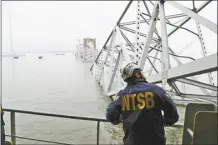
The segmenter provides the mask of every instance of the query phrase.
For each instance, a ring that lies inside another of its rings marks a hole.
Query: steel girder
[[[155,6],[154,6],[151,18],[151,21],[149,26],[148,33],[147,32],[148,36],[146,38],[145,42],[145,46],[140,60],[140,64],[139,65],[141,69],[143,69],[145,64],[146,59],[148,54],[148,50],[150,46],[153,34],[155,29],[157,19],[156,21],[156,17],[157,17],[159,13],[159,9],[158,2],[156,2]]]
[[[167,1],[168,3],[174,6],[182,11],[192,18],[196,20],[196,21],[200,23],[212,31],[217,34],[217,25],[205,18],[199,15],[198,15],[194,12],[185,7],[174,1]]]
[[[139,35],[145,38],[145,41],[139,43],[140,48],[143,48],[143,52],[139,54],[141,55],[141,62],[140,64],[142,69],[144,65],[147,58],[153,69],[149,69],[149,75],[146,79],[150,82],[157,83],[161,83],[165,79],[168,83],[176,92],[176,94],[182,97],[204,98],[208,95],[209,100],[213,97],[207,90],[217,91],[217,86],[212,85],[212,83],[208,84],[203,82],[198,81],[195,76],[200,74],[209,73],[213,71],[217,71],[217,54],[213,54],[199,59],[194,59],[191,57],[184,56],[180,56],[173,51],[173,49],[168,46],[168,37],[172,36],[175,32],[181,28],[190,32],[199,37],[200,33],[196,34],[196,33],[181,26],[185,25],[189,20],[194,19],[197,23],[201,23],[209,29],[217,34],[217,28],[214,27],[218,25],[211,22],[205,18],[197,14],[211,2],[211,0],[202,4],[199,8],[195,8],[195,5],[193,1],[193,7],[192,11],[187,8],[176,2],[166,1],[165,3],[157,2],[153,5],[153,13],[150,12],[148,6],[145,1],[143,1],[147,14],[143,13],[144,15],[149,16],[145,19],[142,15],[143,20],[137,20],[142,24],[144,23],[150,25],[147,33],[140,32]],[[132,42],[120,29],[124,30],[133,34],[137,32],[132,29],[124,26],[129,25],[136,24],[136,21],[121,22],[123,16],[124,16],[132,2],[127,5],[127,7],[125,10],[119,20],[116,24],[119,28],[122,37],[123,37],[127,44],[116,44],[115,47],[116,49],[112,52],[110,52],[109,57],[113,57],[114,61],[112,76],[109,82],[110,82],[108,89],[104,90],[109,94],[112,95],[115,90],[111,90],[115,76],[121,60],[123,56],[120,53],[120,49],[121,47],[128,51],[126,52],[132,53],[127,56],[134,57],[134,50],[135,42]],[[175,82],[178,82],[195,86],[199,87],[205,95],[193,94],[186,94],[182,93],[178,87]],[[184,13],[173,15],[165,16],[164,9],[164,3],[170,4],[175,7],[181,10]],[[176,26],[167,19],[173,19],[180,18],[183,17],[185,18]],[[177,63],[178,67],[171,68],[169,58],[170,54]],[[156,64],[155,63],[157,59],[161,62],[165,64],[160,71],[155,68]],[[106,52],[102,50],[109,50],[111,46],[106,46],[109,39],[110,39],[111,35],[110,35],[102,49],[101,54]],[[156,20],[160,20],[161,36],[156,30]],[[184,64],[179,58],[186,58],[191,60],[193,62],[186,63]],[[167,23],[175,27],[167,34]],[[153,33],[157,33],[157,35],[162,37],[156,38],[152,37]],[[158,52],[163,55],[162,59],[158,58]],[[148,54],[155,50],[154,56]],[[110,53],[116,53],[117,59],[113,56],[114,55]],[[155,70],[157,74],[152,73],[152,70]],[[166,77],[163,76],[163,72],[166,72]],[[191,77],[193,80],[185,78],[186,77]],[[148,58],[153,58],[154,60],[152,61]],[[151,46],[152,43],[155,46]]]
[[[179,67],[172,68],[168,70],[168,79],[176,79],[181,78],[188,77],[196,75],[198,75],[214,71],[217,71],[218,68],[217,63],[217,53],[214,54],[209,56],[207,56],[205,57],[183,65],[177,66]],[[147,79],[148,81],[154,83],[159,83],[162,81],[161,74],[162,73],[160,73],[147,77]]]
[[[213,85],[208,84],[193,80],[185,78],[178,78],[180,79],[175,79],[175,81],[176,81],[188,84],[195,86],[196,86],[207,89],[215,91],[217,91],[217,87]]]

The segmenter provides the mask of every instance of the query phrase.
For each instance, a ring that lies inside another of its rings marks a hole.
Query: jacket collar
[[[145,78],[137,78],[139,79],[135,79],[135,80],[128,83],[127,86],[130,86],[136,84],[140,82],[143,82],[148,83]]]

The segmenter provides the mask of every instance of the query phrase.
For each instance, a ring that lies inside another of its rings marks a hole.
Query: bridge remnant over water
[[[204,9],[210,5],[212,5],[212,1],[201,2],[192,1],[181,4],[182,2],[159,0],[161,1],[130,1],[127,5],[106,41],[104,45],[91,68],[91,70],[96,80],[102,87],[105,93],[109,96],[115,95],[119,89],[125,87],[125,83],[120,78],[119,69],[123,61],[127,61],[130,60],[136,62],[142,69],[148,81],[160,85],[170,94],[173,94],[179,98],[173,98],[181,103],[186,100],[209,102],[216,103],[217,99],[217,85],[216,81],[213,77],[217,78],[217,50],[210,54],[207,51],[207,45],[205,41],[205,37],[211,37],[202,34],[204,33],[203,28],[205,29],[217,37],[217,24],[216,24],[208,19],[209,15],[203,16],[199,13]],[[128,13],[132,8],[136,8],[135,13],[136,19],[133,21],[127,21],[123,20],[128,17]],[[216,17],[217,17],[217,14],[210,12]],[[189,6],[184,6],[184,4],[189,4]]]
[[[82,43],[81,41],[80,43],[80,40],[78,40],[77,50],[75,54],[76,58],[77,58],[83,61],[84,62],[93,62],[95,59],[97,55],[98,51],[96,48],[96,39],[88,38],[84,38]]]

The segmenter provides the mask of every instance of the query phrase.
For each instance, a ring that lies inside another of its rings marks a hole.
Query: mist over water
[[[94,78],[89,70],[91,66],[91,63],[83,63],[76,59],[72,53],[68,53],[64,55],[47,54],[28,54],[24,57],[20,57],[19,59],[14,59],[10,57],[4,57],[2,60],[2,103],[4,108],[51,113],[78,116],[102,118],[105,119],[105,110],[110,101],[103,93],[100,87],[96,83]],[[66,119],[32,115],[20,114],[16,114],[16,135],[19,136],[59,142],[75,144],[77,143],[82,144],[89,143],[96,144],[97,122],[84,121],[78,120]],[[100,143],[107,143],[118,142],[122,143],[123,134],[122,129],[122,125],[118,126],[114,126],[108,123],[100,123]],[[5,112],[4,118],[6,123],[6,134],[10,135],[10,113]],[[17,139],[17,143],[37,143],[44,144],[41,142],[29,141],[21,139]],[[38,59],[38,56],[43,56],[43,59]],[[179,119],[183,121],[183,116]]]
[[[102,96],[100,89],[96,84],[94,78],[89,71],[91,64],[86,64],[76,60],[73,54],[69,54],[64,55],[46,54],[29,54],[24,57],[20,57],[19,59],[15,59],[8,57],[3,58],[2,71],[2,98],[3,108],[8,108],[32,111],[70,115],[92,117],[105,118],[105,109],[108,104],[106,97]],[[17,114],[16,117],[16,131],[18,136],[24,136],[34,138],[64,142],[79,143],[91,143],[96,141],[96,122],[80,121],[76,120],[63,119],[29,115]],[[9,114],[5,113],[6,128],[6,133],[10,134]],[[40,55],[44,56],[43,59],[37,59]],[[88,134],[90,137],[83,137]]]

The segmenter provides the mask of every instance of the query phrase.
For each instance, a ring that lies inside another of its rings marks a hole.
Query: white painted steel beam
[[[168,75],[168,71],[170,67],[169,51],[168,44],[168,40],[166,24],[165,13],[164,7],[164,3],[160,2],[159,3],[160,18],[161,28],[161,35],[162,51],[163,51],[162,54],[162,63],[161,61],[162,67],[162,82],[164,86],[167,82]]]
[[[197,14],[189,9],[174,1],[168,1],[166,2],[177,8],[185,13],[190,17],[194,19],[198,22],[200,23],[212,31],[217,34],[217,26],[216,24],[201,16]]]
[[[132,33],[136,33],[136,31],[127,27],[121,26],[119,27],[124,30]],[[139,32],[140,36],[145,37],[147,37],[147,35],[143,33],[140,32],[140,34]],[[158,39],[153,37],[152,40],[156,42],[160,41]]]
[[[199,23],[195,21],[198,32],[200,42],[202,50],[202,53],[204,57],[208,54],[206,54],[207,52],[206,51],[206,47],[203,39],[203,35],[201,31],[200,24]],[[212,79],[214,78],[212,77],[211,73],[206,74],[208,75],[208,77],[210,85],[214,84],[213,83]]]
[[[207,56],[205,57],[194,61],[189,63],[184,64],[174,68],[169,69],[168,72],[168,79],[175,79],[179,78],[192,76],[210,72],[218,70],[217,63],[217,53],[214,54],[209,56]],[[159,73],[158,74],[152,75],[148,77],[147,78],[148,82],[156,83],[160,83],[162,80],[161,75],[163,74]]]
[[[140,61],[139,65],[141,69],[143,69],[147,58],[148,50],[150,46],[152,38],[156,24],[157,20],[156,19],[159,13],[158,3],[157,1],[153,9],[151,20],[148,30],[147,36],[146,38],[145,45]]]
[[[208,0],[210,1],[207,1],[200,6],[200,7],[195,10],[196,13],[200,12],[200,11],[206,7],[212,0]],[[187,18],[180,23],[179,25],[180,27],[184,25],[186,23],[192,18],[190,17]],[[178,27],[176,28],[173,29],[173,31],[172,29],[168,35],[168,37],[172,35],[174,33],[180,28]]]
[[[176,19],[174,18],[186,17],[187,15],[183,13],[179,14],[178,14],[166,16],[166,19],[174,19],[172,18]],[[120,23],[120,26],[131,25],[136,24],[136,21],[130,21],[128,22],[124,22]],[[144,20],[140,20],[140,23],[145,23],[147,22],[145,21],[150,22],[150,19],[146,19]],[[159,19],[161,18],[156,18]]]
[[[92,71],[92,68],[93,70],[94,65],[97,61],[102,52],[102,51],[107,44],[112,35],[112,34],[114,30],[115,29],[113,29],[110,34],[103,46],[103,47],[97,56],[93,65],[91,66],[90,71]],[[133,1],[131,0],[130,0],[122,14],[119,18],[116,24],[116,25],[119,24],[120,24],[121,20],[122,20],[126,13]]]
[[[102,65],[101,63],[100,69],[99,67],[100,70],[99,79],[100,82],[103,72],[104,66],[106,63],[108,59],[109,55],[109,53],[115,40],[116,36],[115,30],[114,28],[112,35],[110,46],[108,50],[107,49],[107,53],[104,61]]]
[[[208,84],[193,80],[192,80],[185,78],[182,78],[174,80],[176,81],[188,84],[195,86],[196,86],[207,89],[215,91],[217,91],[217,86],[215,86]]]
[[[120,39],[121,45],[121,49],[123,56],[126,61],[130,61],[130,57],[129,56],[126,48],[122,38],[121,32],[119,27],[117,25],[116,30],[117,34],[119,41]]]
[[[172,55],[173,58],[175,59],[179,66],[183,64],[178,58]],[[208,95],[210,95],[210,93],[206,90],[202,88],[199,88],[203,91],[202,92]],[[192,79],[196,81],[197,80],[195,76],[192,76]],[[170,48],[170,52],[173,53],[175,53],[171,50]]]
[[[216,57],[210,56],[197,60],[186,64],[182,64],[182,63],[177,57],[173,56],[173,58],[177,61],[179,66],[171,69],[169,69],[168,75],[169,81],[172,81],[172,83],[180,79],[181,82],[181,79],[184,83],[194,85],[199,87],[202,91],[207,92],[206,88],[207,89],[213,90],[218,89],[213,86],[211,86],[197,81],[191,80],[183,79],[183,77],[191,76],[193,77],[190,77],[194,79],[194,75],[196,75],[212,71],[217,70],[217,63],[215,66],[214,64],[217,60],[217,53],[216,55],[215,53]],[[195,14],[194,16],[195,18],[187,14],[184,15],[190,16],[190,17],[186,19],[179,24],[181,26],[185,24],[186,22],[192,18],[194,19],[199,18],[196,13],[198,12],[211,2],[209,1],[208,1],[205,3],[193,12]],[[160,72],[159,74],[148,77],[147,79],[150,83],[149,79],[156,83],[159,81],[160,83],[162,80]],[[119,22],[118,26],[123,29],[130,32],[134,33],[136,32],[132,29],[125,27],[123,27],[123,24],[132,24],[136,22],[128,22],[121,24]],[[133,52],[127,51],[128,48],[130,48],[126,46],[128,45],[122,44],[122,47],[121,47],[117,45],[115,46],[117,50],[115,50],[115,54],[116,53],[121,49],[124,48],[128,55]],[[168,37],[172,35],[175,31],[179,29],[180,28],[174,28],[168,35]],[[145,36],[147,40],[148,35],[141,33],[142,34],[144,38]],[[193,96],[189,94],[185,94],[185,97],[188,96],[192,97]],[[208,94],[206,93],[205,93],[206,95],[204,96],[200,96],[201,99],[201,97],[205,97]],[[199,20],[204,22],[203,23],[207,22],[201,19]],[[116,90],[112,90],[112,91],[108,93],[111,94],[111,93]],[[199,95],[194,96],[198,99]],[[156,40],[152,40],[151,42],[155,42],[155,41]],[[142,22],[146,22],[144,21],[140,21],[140,23]],[[190,9],[189,12],[191,11],[192,12]],[[153,39],[154,39],[155,38],[150,38]],[[156,41],[157,42],[159,42],[160,41]],[[170,52],[172,52],[171,49]],[[115,66],[114,64],[113,67]]]
[[[201,99],[210,100],[214,102],[218,101],[217,100],[217,96],[202,95],[196,94],[181,94],[181,97],[183,97],[191,99]]]
[[[180,95],[181,93],[176,84],[175,85],[175,81],[174,83],[171,79],[169,82],[168,80],[168,84],[176,91],[177,95]]]
[[[109,86],[107,90],[108,93],[110,90],[111,90],[114,79],[118,68],[118,66],[120,62],[121,55],[121,51],[119,51],[118,55],[114,68],[112,72],[112,76],[110,80]]]
[[[135,57],[134,61],[137,65],[140,59],[140,54],[139,56],[140,52],[140,47],[139,42],[140,36],[139,38],[140,34],[139,36],[140,32],[140,21],[139,23],[140,19],[140,13],[141,15],[140,6],[140,1],[138,1],[137,6],[136,25],[135,38],[135,42],[134,49],[135,55],[134,59]]]
[[[115,42],[116,38],[116,33],[117,33],[115,30],[114,35],[112,43],[110,50],[111,50],[110,54],[112,55],[110,55],[111,61],[111,70],[113,70],[114,54],[115,48],[115,44],[116,40]]]
[[[150,76],[153,70],[153,69],[152,65],[148,74],[148,76]],[[153,59],[153,60],[152,64],[155,65],[157,59]],[[158,54],[158,50],[157,52],[156,50],[155,55],[154,57],[157,58]],[[158,47],[159,47],[159,46],[158,45]]]
[[[130,46],[131,45],[132,46],[136,45],[134,44],[136,43],[130,43],[130,45],[128,44],[125,44],[125,46]],[[146,45],[145,44],[145,42],[139,42],[140,46]],[[115,48],[120,47],[122,46],[119,44],[118,43],[115,47]],[[104,50],[104,51],[110,48],[108,47],[110,46],[106,46],[105,49],[101,49]],[[155,43],[151,43],[151,44],[155,44],[153,47],[156,47],[154,46],[158,43],[153,42]],[[152,47],[151,45],[150,48],[152,48]],[[134,50],[129,50],[132,51]]]

